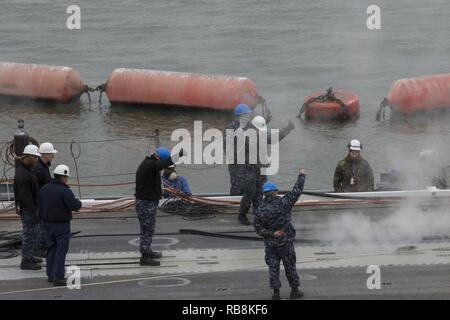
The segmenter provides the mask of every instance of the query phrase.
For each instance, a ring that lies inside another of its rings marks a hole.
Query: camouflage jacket
[[[364,159],[360,157],[359,159],[355,160],[351,160],[348,155],[346,158],[339,162],[336,168],[333,181],[334,188],[335,192],[369,192],[374,190],[374,178],[372,170],[368,162]]]
[[[237,120],[235,120],[228,124],[228,126],[224,129],[223,134],[223,148],[224,154],[226,154],[227,148],[227,129],[237,130],[239,127],[239,121]],[[229,164],[229,166],[235,166],[237,162],[237,157],[236,146],[237,142],[235,141],[237,140],[236,137],[233,141],[233,145],[234,149],[233,159],[234,159],[232,164]]]
[[[291,209],[300,196],[303,190],[305,179],[305,175],[299,175],[299,176],[292,190],[281,197],[266,197],[256,211],[253,224],[258,235],[264,237],[265,245],[271,247],[276,247],[285,245],[294,241],[296,233],[291,221]],[[283,230],[287,236],[278,238],[273,237],[273,233],[278,230]]]
[[[233,143],[234,152],[233,155],[233,164],[229,164],[229,166],[239,166],[240,175],[253,174],[260,174],[260,167],[267,167],[271,164],[263,164],[260,158],[260,148],[262,143],[266,144],[267,148],[266,152],[268,152],[268,145],[272,144],[272,137],[269,129],[267,136],[267,140],[261,142],[258,135],[256,141],[256,146],[250,147],[250,141],[249,137],[245,137],[245,146],[242,150],[238,150],[238,141],[237,137],[234,138]],[[226,137],[227,129],[235,130],[239,129],[239,121],[235,120],[226,127],[224,131],[224,135],[223,148],[226,154],[227,141]],[[289,134],[292,129],[287,126],[284,128],[280,129],[278,141],[273,141],[276,143],[282,140]],[[247,129],[252,129],[256,130],[256,128],[249,122],[243,130],[244,133]],[[250,151],[253,151],[257,154],[254,154],[256,163],[251,163]],[[238,165],[238,154],[240,151],[244,163]]]

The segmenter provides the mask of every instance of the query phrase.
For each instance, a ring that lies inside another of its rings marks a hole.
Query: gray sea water
[[[380,172],[408,167],[413,171],[420,149],[433,147],[439,151],[443,160],[450,164],[449,140],[450,128],[448,115],[405,122],[375,122],[375,114],[392,81],[400,78],[450,72],[450,2],[446,0],[421,1],[353,0],[278,1],[198,0],[157,1],[77,0],[0,0],[0,61],[74,66],[92,88],[104,82],[114,68],[123,67],[244,76],[253,80],[260,94],[265,97],[274,117],[272,127],[283,126],[291,119],[297,128],[280,144],[280,171],[272,179],[285,189],[292,185],[299,167],[306,167],[309,173],[307,189],[331,189],[335,164],[346,155],[346,143],[353,138],[359,138],[364,144],[363,156],[372,164],[378,182]],[[215,112],[165,112],[148,108],[104,107],[88,106],[86,96],[81,107],[65,107],[0,104],[0,141],[10,141],[16,128],[16,119],[25,119],[26,130],[39,141],[54,141],[59,153],[54,163],[66,163],[73,166],[67,142],[73,139],[79,141],[133,138],[114,142],[82,144],[82,153],[78,161],[80,176],[132,173],[148,151],[149,141],[143,138],[159,128],[163,144],[169,144],[170,134],[176,128],[192,128],[194,120],[203,120],[205,127],[224,128],[231,118]],[[310,124],[295,118],[304,96],[314,91],[325,89],[330,86],[355,92],[360,97],[361,117],[357,122],[338,124]],[[207,170],[202,166],[180,168],[180,173],[188,177],[194,192],[228,192],[228,177],[225,165]],[[81,31],[71,31],[66,28],[66,9],[71,3],[81,6]],[[82,188],[83,196],[132,194],[132,186],[109,188]],[[381,7],[381,30],[368,30],[366,8],[374,3]],[[85,184],[133,181],[133,175],[82,180]]]

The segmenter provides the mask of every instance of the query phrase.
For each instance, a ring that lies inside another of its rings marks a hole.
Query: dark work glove
[[[178,155],[180,158],[184,156],[184,151],[185,150],[181,149],[178,154]]]

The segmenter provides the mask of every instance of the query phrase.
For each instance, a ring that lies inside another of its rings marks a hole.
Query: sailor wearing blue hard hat
[[[265,196],[261,204],[256,211],[253,224],[257,233],[264,238],[265,248],[265,259],[266,263],[269,267],[270,283],[270,287],[274,290],[272,298],[279,300],[281,283],[279,278],[280,264],[282,260],[288,281],[291,288],[290,299],[302,298],[303,294],[299,289],[300,283],[296,268],[296,255],[294,243],[296,234],[295,229],[291,221],[291,210],[303,191],[306,174],[305,170],[301,169],[296,182],[292,190],[281,197],[278,196],[278,188],[276,184],[272,182],[268,182],[264,183],[262,190]]]
[[[233,130],[233,132],[238,129],[241,128],[241,129],[245,128],[252,118],[252,109],[248,105],[243,103],[239,103],[234,110],[235,119],[225,128],[224,133],[224,152],[226,153],[227,130]],[[230,196],[236,196],[242,193],[240,189],[239,177],[237,161],[237,153],[236,146],[234,146],[234,160],[232,164],[228,164],[228,169],[230,177]]]
[[[162,197],[161,178],[161,171],[174,164],[171,157],[171,153],[169,149],[165,147],[157,147],[154,153],[144,159],[139,166],[136,173],[136,187],[135,191],[136,205],[136,211],[140,225],[140,252],[141,254],[140,265],[159,266],[160,262],[154,259],[161,258],[162,254],[159,252],[152,251],[151,246],[155,228],[156,209],[158,205],[159,201]],[[180,150],[179,157],[183,156],[183,150]]]

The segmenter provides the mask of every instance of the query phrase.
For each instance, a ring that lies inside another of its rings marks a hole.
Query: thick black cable
[[[186,235],[195,235],[218,238],[239,240],[256,241],[263,241],[264,239],[258,236],[240,236],[229,233],[240,233],[255,232],[250,230],[227,232],[208,232],[200,230],[188,229],[179,229],[179,233],[155,233],[154,237],[155,236]],[[75,239],[84,238],[90,238],[113,237],[129,237],[140,236],[140,234],[93,234],[89,235],[83,235],[71,237]],[[315,239],[296,239],[295,242],[298,243],[318,243],[322,240]]]
[[[257,236],[259,237],[253,236],[238,236],[230,234],[222,233],[208,232],[199,230],[189,229],[181,229],[179,230],[180,234],[188,234],[204,236],[211,237],[215,237],[229,239],[241,240],[260,241],[264,241],[264,238]],[[296,244],[297,243],[316,243],[321,242],[320,240],[312,239],[295,239]]]

